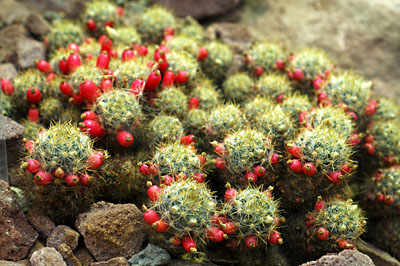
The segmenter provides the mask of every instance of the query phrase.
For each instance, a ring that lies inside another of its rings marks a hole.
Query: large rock
[[[112,259],[111,259],[107,261],[97,262],[92,263],[90,266],[130,266],[130,265],[125,257],[117,257]],[[151,264],[147,264],[149,265],[154,266],[156,265]]]
[[[24,149],[23,139],[24,135],[24,127],[19,124],[13,120],[4,116],[0,115],[0,123],[4,121],[4,129],[0,130],[0,146],[5,140],[6,147],[7,163],[7,167],[9,168],[16,164],[21,156]],[[0,162],[3,161],[2,159],[3,154],[0,154]],[[1,162],[0,167],[1,169]],[[1,173],[2,168],[0,172]]]
[[[0,266],[27,266],[29,265],[29,261],[23,260],[24,261],[19,261],[15,262],[11,261],[0,260]]]
[[[370,258],[366,255],[356,250],[344,250],[337,254],[328,254],[323,256],[319,259],[317,261],[313,261],[302,264],[301,266],[334,266],[338,265],[355,266],[373,266],[375,265]]]
[[[206,32],[208,39],[213,40],[219,40],[225,43],[237,52],[242,52],[248,49],[250,49],[255,39],[247,26],[226,22],[222,22],[220,23],[214,23],[207,27]]]
[[[231,12],[237,8],[241,4],[242,0],[187,0],[183,1],[175,0],[153,0],[156,4],[164,6],[173,10],[176,15],[179,16],[184,17],[189,15],[199,20],[213,17],[226,14]]]
[[[0,76],[1,78],[5,78],[10,80],[14,79],[17,75],[17,72],[14,65],[10,63],[3,63],[5,64],[0,64]]]
[[[25,5],[20,2],[13,0],[1,0],[0,3],[1,8],[0,9],[0,22],[4,25],[9,25],[19,23],[23,23],[26,19],[29,14],[29,10],[28,9]]]
[[[262,0],[249,0],[243,13],[241,22],[248,26],[257,38],[282,42],[291,51],[308,46],[324,48],[338,63],[339,67],[352,68],[369,79],[380,81],[381,87],[377,94],[384,95],[400,100],[400,90],[396,89],[400,83],[400,55],[399,51],[400,31],[396,30],[400,28],[400,9],[396,1],[390,0],[356,0],[350,1],[346,0],[326,1],[312,0],[306,1],[290,0],[284,1]]]
[[[32,39],[26,38],[22,38],[24,39],[19,39],[16,44],[16,49],[17,63],[18,67],[22,68],[26,68],[30,67],[35,66],[35,61],[38,61],[42,59],[45,59],[45,47],[43,43]]]
[[[26,27],[32,35],[38,36],[39,37],[44,35],[48,33],[50,29],[50,27],[49,23],[45,20],[41,14],[37,13],[34,12],[29,15],[26,22]]]
[[[129,263],[133,266],[133,265],[138,266],[144,266],[148,265],[157,266],[167,265],[170,261],[171,260],[171,256],[169,254],[166,250],[162,248],[152,244],[148,244],[146,248],[137,254],[134,255],[129,259]]]
[[[76,227],[83,237],[87,248],[97,261],[105,261],[115,257],[122,257],[128,258],[140,251],[145,235],[145,228],[142,219],[142,212],[133,204],[111,204],[103,201],[93,204],[90,211],[79,215],[76,223]]]
[[[33,253],[31,258],[30,259],[31,266],[66,266],[66,264],[63,259],[60,253],[54,248],[45,247]]]
[[[11,260],[16,261],[25,258],[28,254],[30,249],[34,244],[38,236],[38,234],[27,221],[22,211],[17,204],[12,191],[6,182],[0,180],[0,260]]]
[[[55,228],[55,223],[47,216],[43,214],[36,211],[30,210],[27,214],[26,216],[31,225],[39,232],[39,239],[43,241],[46,241],[49,236]]]
[[[46,246],[49,247],[53,247],[57,249],[58,249],[59,245],[63,244],[64,243],[68,245],[73,250],[75,250],[78,244],[79,237],[79,233],[67,226],[63,225],[59,225],[53,230],[47,239]]]
[[[75,256],[71,247],[65,243],[61,243],[58,247],[57,250],[59,251],[67,265],[68,266],[82,266],[82,264],[79,259]]]
[[[1,38],[0,47],[0,62],[5,62],[16,61],[15,57],[16,57],[15,53],[16,49],[16,44],[19,39],[28,38],[29,34],[25,28],[21,25],[19,24],[15,24],[17,25],[13,25],[3,28],[0,32],[0,40]]]
[[[94,262],[95,262],[94,258],[92,256],[86,248],[79,248],[75,253],[75,255],[79,260],[82,265],[83,266],[89,266]]]
[[[373,245],[364,241],[360,240],[359,240],[355,242],[357,249],[366,254],[370,257],[376,266],[400,266],[400,262],[396,259],[386,252],[377,248]]]

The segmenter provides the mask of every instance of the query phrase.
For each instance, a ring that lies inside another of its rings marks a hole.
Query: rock
[[[28,17],[26,23],[26,27],[32,35],[40,37],[48,33],[50,29],[50,27],[49,23],[45,20],[41,14],[37,13],[31,13]]]
[[[241,53],[246,50],[250,49],[255,39],[252,34],[249,30],[247,26],[231,23],[225,22],[220,23],[214,23],[207,27],[206,32],[207,38],[211,40],[219,40],[224,42],[237,52]]]
[[[32,248],[31,248],[27,257],[28,260],[32,257],[33,253],[45,247],[43,243],[42,242],[38,240],[38,242],[37,240]]]
[[[154,0],[153,2],[158,5],[160,5],[173,10],[173,11],[177,16],[184,17],[189,15],[199,20],[214,17],[228,13],[229,13],[236,9],[241,4],[241,0],[187,0],[183,1],[175,0]]]
[[[288,48],[289,52],[308,46],[319,47],[326,50],[338,63],[339,67],[354,69],[359,73],[371,80],[378,79],[382,80],[384,95],[388,95],[400,102],[400,90],[396,89],[400,81],[400,56],[399,52],[400,32],[392,30],[400,28],[400,9],[396,1],[390,0],[355,0],[350,3],[346,0],[328,1],[319,1],[315,0],[305,1],[290,0],[286,1],[259,0],[249,0],[242,14],[241,23],[247,25],[258,39],[265,39],[282,42]]]
[[[78,258],[82,265],[83,266],[89,266],[95,261],[91,254],[89,252],[86,248],[80,248],[75,252],[75,256]]]
[[[72,250],[75,250],[78,244],[79,237],[79,233],[67,226],[63,225],[59,225],[53,230],[47,239],[46,246],[49,247],[53,247],[57,249],[60,244],[64,243],[71,247]]]
[[[0,32],[0,39],[2,40],[0,43],[0,62],[7,62],[14,61],[15,59],[15,52],[17,40],[18,40],[22,38],[27,38],[29,35],[27,31],[22,25],[18,24],[17,25],[13,25],[3,28]]]
[[[31,266],[66,266],[66,264],[63,259],[61,255],[55,248],[51,247],[45,247],[33,253],[32,257],[30,259]]]
[[[4,116],[0,115],[0,121],[3,120],[4,122],[4,126],[5,130],[0,130],[0,143],[5,141],[6,145],[7,159],[7,167],[10,168],[17,163],[24,149],[24,145],[22,141],[24,134],[24,127],[19,124],[13,120]],[[0,155],[0,160],[1,162],[2,155]],[[1,174],[1,168],[0,172]],[[0,166],[1,167],[1,163]]]
[[[16,62],[18,66],[19,67],[24,69],[30,67],[35,66],[34,60],[38,60],[45,59],[45,47],[43,43],[32,39],[26,38],[22,38],[24,39],[19,39],[16,44],[16,50],[17,62]]]
[[[128,258],[140,251],[145,235],[145,228],[142,219],[142,212],[133,204],[113,204],[102,201],[92,205],[90,211],[79,215],[76,223],[76,227],[83,237],[87,248],[97,261],[105,261],[115,257],[121,256]]]
[[[356,241],[355,240],[355,244],[357,248],[357,249],[366,254],[370,257],[376,266],[400,266],[400,262],[386,252],[377,248],[373,245],[364,241],[360,240]]]
[[[82,266],[82,265],[78,258],[74,255],[73,251],[70,246],[65,243],[61,243],[58,247],[57,250],[59,251],[67,265],[68,266]]]
[[[43,214],[33,210],[30,210],[27,214],[26,216],[31,225],[39,232],[39,239],[43,241],[47,241],[46,240],[55,228],[55,225],[53,221],[47,216]]]
[[[373,266],[375,265],[370,258],[366,255],[356,250],[344,250],[337,254],[328,254],[323,256],[319,259],[317,261],[313,261],[302,264],[301,266],[333,266],[337,265],[356,266]]]
[[[216,264],[210,263],[198,263],[190,261],[184,260],[176,260],[174,259],[173,261],[172,259],[168,265],[169,266],[216,266]]]
[[[12,261],[0,260],[0,266],[27,266],[29,265],[29,261],[25,260],[19,261],[15,261],[17,262]]]
[[[92,263],[91,266],[130,266],[127,259],[124,257],[117,257],[112,259],[111,259],[107,261],[97,262]],[[151,265],[153,266],[153,264],[149,264],[147,265]]]
[[[167,265],[171,259],[171,257],[168,252],[164,249],[155,245],[151,244],[148,244],[146,248],[140,252],[134,255],[129,259],[129,263],[132,265],[142,266],[151,265],[156,266]]]
[[[1,180],[0,181],[0,260],[11,260],[16,261],[25,258],[28,254],[30,249],[34,244],[38,236],[38,234],[27,221],[23,213],[16,202],[12,191],[7,183]]]
[[[5,64],[0,64],[0,78],[5,78],[11,80],[12,80],[17,76],[17,72],[14,65],[10,63],[3,63]]]
[[[231,65],[228,70],[227,72],[227,76],[229,76],[235,73],[246,71],[246,64],[243,55],[235,54],[232,61]]]
[[[1,7],[0,12],[0,22],[4,25],[8,25],[20,23],[23,23],[26,19],[29,14],[29,10],[26,7],[26,6],[19,2],[14,0],[1,0],[0,3]]]

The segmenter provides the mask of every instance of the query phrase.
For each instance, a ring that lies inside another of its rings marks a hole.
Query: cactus
[[[140,79],[146,81],[147,77],[150,75],[151,71],[146,65],[146,63],[142,60],[138,58],[138,59],[131,60],[124,62],[114,61],[118,63],[117,70],[115,74],[117,82],[116,81],[117,86],[125,88],[131,85],[135,79]]]
[[[48,124],[52,121],[58,121],[60,117],[61,113],[63,109],[63,105],[61,101],[59,99],[55,98],[48,98],[43,100],[40,104],[39,109],[40,118],[43,124]]]
[[[272,74],[262,75],[255,85],[257,89],[262,96],[266,96],[271,98],[278,102],[282,102],[284,99],[286,97],[292,93],[293,89],[287,77],[281,74],[271,73]]]
[[[257,95],[254,99],[250,101],[244,106],[244,110],[246,114],[246,116],[249,122],[250,122],[252,126],[255,126],[258,122],[259,117],[265,112],[269,112],[273,110],[274,109],[276,105],[270,98],[264,97]]]
[[[1,100],[0,104],[2,113],[1,114],[7,117],[13,118],[16,111],[14,104],[13,105],[11,96],[6,95],[3,93],[1,94],[0,95],[0,100]]]
[[[113,27],[119,25],[119,20],[117,12],[117,6],[107,0],[93,0],[95,1],[88,2],[82,16],[82,20],[86,25],[89,31],[98,36],[106,33],[106,26]]]
[[[203,28],[196,20],[191,17],[186,17],[182,24],[181,25],[178,29],[180,35],[183,36],[195,39],[198,42],[202,42],[205,38],[205,33]]]
[[[400,116],[400,109],[398,105],[395,101],[389,99],[383,98],[382,98],[378,100],[378,107],[376,112],[373,117],[374,120],[379,121],[386,121],[398,119]]]
[[[119,26],[115,28],[107,27],[106,26],[106,30],[108,35],[111,39],[113,41],[113,45],[117,46],[121,45],[125,46],[129,46],[133,44],[140,44],[141,42],[141,38],[140,36],[134,27],[126,26]]]
[[[197,84],[190,94],[191,97],[196,97],[199,101],[199,108],[207,111],[217,107],[220,102],[220,94],[218,90],[217,91],[214,85],[213,87],[212,81],[211,81],[207,79],[203,79],[205,80],[201,80],[199,84]]]
[[[207,114],[204,110],[198,109],[193,109],[188,111],[184,120],[183,121],[184,127],[186,132],[189,132],[196,135],[200,134],[203,130],[203,128],[207,120]]]
[[[288,111],[291,115],[293,119],[298,120],[298,115],[303,112],[308,111],[310,110],[312,106],[310,101],[308,97],[305,95],[295,92],[296,93],[292,94],[285,98],[282,104],[282,108],[286,114]]]
[[[180,89],[173,87],[169,87],[171,88],[166,88],[159,93],[158,98],[155,99],[155,105],[160,112],[160,113],[178,117],[182,118],[186,115],[188,110],[187,97]]]
[[[400,259],[400,237],[399,233],[400,227],[400,223],[397,217],[392,217],[387,219],[380,219],[370,227],[375,229],[369,231],[369,236],[368,238],[370,242],[382,249],[386,251],[398,259]]]
[[[174,36],[171,40],[167,42],[166,46],[172,51],[185,51],[190,54],[194,57],[197,57],[197,55],[199,48],[198,44],[196,39],[189,37],[191,36],[177,35],[179,36]]]
[[[396,164],[400,162],[400,127],[396,119],[392,121],[384,122],[377,121],[373,123],[372,128],[367,131],[367,135],[373,135],[373,142],[368,144],[371,144],[373,149],[377,155],[381,162],[390,165]]]
[[[52,68],[53,72],[60,73],[59,64],[60,61],[63,60],[67,60],[67,59],[71,53],[71,50],[67,48],[61,47],[51,52],[50,53],[49,58],[49,62]]]
[[[225,98],[231,100],[231,101],[236,103],[240,103],[248,101],[250,97],[253,92],[253,82],[249,76],[245,73],[237,73],[228,77],[223,84],[223,90]]]
[[[204,46],[208,51],[208,55],[201,63],[202,70],[211,78],[215,80],[218,83],[222,81],[225,77],[226,73],[231,65],[233,58],[233,53],[229,47],[225,44],[220,42],[215,41],[208,43]]]
[[[164,30],[168,28],[175,28],[175,24],[176,24],[174,15],[166,9],[161,7],[154,6],[154,7],[149,8],[143,13],[139,19],[138,23],[137,28],[143,39],[147,42],[156,43],[160,43],[164,36]]]
[[[80,45],[80,52],[82,57],[84,58],[90,55],[94,57],[98,56],[101,51],[101,44],[94,39],[92,38],[86,38],[84,42]]]
[[[286,58],[285,54],[283,50],[279,45],[275,43],[265,42],[261,42],[255,44],[247,54],[246,60],[248,63],[248,68],[254,72],[258,67],[262,67],[262,72],[266,72],[268,73],[283,69]]]
[[[180,72],[186,72],[186,77],[187,77],[192,80],[195,78],[199,67],[198,64],[197,60],[189,53],[183,50],[181,51],[177,51],[173,50],[166,54],[166,58],[168,62],[168,68],[177,75]]]
[[[42,129],[43,131],[43,127],[41,124],[27,120],[23,120],[19,122],[25,129],[24,133],[24,137],[29,140],[33,140],[37,138],[38,134]]]
[[[149,142],[152,146],[156,146],[162,143],[167,142],[174,142],[178,140],[182,137],[184,133],[183,126],[179,119],[173,116],[162,115],[158,115],[147,125],[147,129],[146,131],[149,138]]]
[[[68,44],[73,43],[78,43],[78,44],[82,42],[84,38],[84,32],[81,26],[77,23],[72,21],[66,20],[56,20],[51,27],[49,32],[46,37],[48,44],[49,50],[55,52],[59,48],[66,48]]]
[[[73,106],[68,106],[67,108],[63,109],[59,115],[59,121],[62,123],[70,121],[77,121],[79,120],[81,116],[81,112],[79,108],[78,109],[76,105],[71,105]]]

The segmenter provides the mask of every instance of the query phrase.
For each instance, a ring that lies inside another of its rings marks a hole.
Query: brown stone
[[[0,78],[5,78],[11,80],[12,80],[17,76],[17,72],[15,67],[13,64],[9,63],[3,63],[5,64],[0,64]]]
[[[45,247],[43,243],[42,242],[38,240],[39,241],[36,241],[32,248],[31,248],[27,257],[28,261],[30,259],[34,252],[35,252]]]
[[[43,241],[47,241],[46,240],[54,229],[55,229],[55,225],[53,221],[47,216],[37,211],[31,210],[27,213],[27,215],[26,216],[29,222],[39,233],[39,239]]]
[[[82,265],[83,266],[89,266],[94,262],[95,262],[94,258],[92,256],[86,248],[80,248],[75,252],[75,256],[78,258]]]
[[[0,20],[3,24],[4,25],[8,25],[20,23],[25,21],[27,16],[29,15],[29,10],[25,6],[25,5],[18,1],[12,0],[2,0],[1,3],[0,16]]]
[[[29,266],[29,261],[25,260],[17,261],[16,262],[12,261],[0,260],[0,266]]]
[[[82,265],[80,261],[74,254],[70,246],[65,243],[63,243],[59,245],[57,249],[59,251],[67,265],[68,266],[82,266]]]
[[[112,259],[111,259],[107,261],[97,262],[92,263],[91,266],[130,266],[130,265],[125,257],[117,257]]]
[[[323,256],[319,259],[317,261],[313,261],[302,264],[301,266],[334,266],[338,265],[355,266],[361,266],[359,265],[368,266],[373,266],[375,265],[370,258],[366,255],[356,250],[344,250],[337,254],[328,254]]]
[[[60,253],[54,248],[45,247],[33,253],[32,257],[30,259],[31,266],[66,266],[66,264],[63,259]]]
[[[24,138],[24,127],[19,124],[13,120],[4,116],[0,115],[0,120],[3,120],[5,130],[0,130],[0,144],[5,140],[6,145],[7,163],[7,167],[9,168],[17,164],[20,157],[24,149],[23,136]]]
[[[241,53],[246,50],[250,49],[255,39],[252,34],[249,30],[247,26],[226,22],[220,23],[214,23],[207,27],[206,32],[207,38],[211,40],[219,40],[225,43],[237,52]]]
[[[25,38],[21,39],[18,39],[17,43],[16,44],[16,63],[19,67],[24,69],[30,67],[35,66],[35,61],[38,61],[42,59],[45,59],[45,47],[43,43],[29,38]]]
[[[75,250],[78,244],[79,237],[79,233],[67,226],[63,225],[59,225],[53,230],[47,239],[46,246],[49,247],[53,247],[57,249],[60,244],[64,243],[71,247],[72,250]]]
[[[28,38],[29,34],[25,28],[21,25],[20,24],[16,24],[14,25],[8,26],[4,28],[0,31],[0,39],[2,40],[0,43],[0,62],[7,62],[14,61],[16,56],[15,53],[17,40],[21,39],[22,38]]]
[[[15,199],[12,191],[7,183],[1,180],[0,181],[0,260],[11,260],[15,261],[23,259],[28,255],[29,251],[34,244],[38,236],[38,234],[27,221],[24,214],[18,205]]]
[[[76,223],[76,227],[83,237],[87,248],[97,261],[105,261],[115,257],[122,257],[128,258],[141,250],[145,234],[144,225],[142,221],[142,212],[133,204],[111,204],[103,201],[93,204],[90,211],[79,215]]]
[[[45,20],[41,14],[37,13],[31,13],[28,17],[26,23],[26,27],[29,31],[32,34],[36,36],[42,36],[48,33],[50,29],[50,27],[49,23]]]
[[[357,248],[358,249],[362,252],[368,255],[372,260],[376,266],[400,266],[400,262],[386,252],[382,250],[377,248],[373,245],[364,241],[360,240],[354,242]]]

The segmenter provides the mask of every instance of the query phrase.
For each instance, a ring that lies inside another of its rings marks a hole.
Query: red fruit
[[[97,59],[96,66],[100,69],[108,69],[110,60],[110,57],[108,53],[106,52],[104,52],[100,54]]]
[[[121,57],[122,61],[126,61],[130,60],[134,58],[134,51],[131,49],[127,49],[123,51],[121,55]]]
[[[103,129],[99,123],[93,120],[87,119],[80,123],[79,124],[81,131],[84,132],[88,133],[91,137],[100,137],[104,135],[105,134],[105,130]]]
[[[142,163],[139,168],[139,170],[143,175],[150,176],[149,170],[149,166],[145,163]]]
[[[156,186],[157,185],[152,185],[149,189],[148,187],[147,193],[149,197],[152,201],[157,201],[159,199],[161,192],[161,191],[160,187]]]
[[[22,168],[24,168],[28,171],[32,173],[36,173],[37,172],[41,169],[41,165],[39,161],[34,159],[29,159],[28,161],[22,164]]]
[[[82,62],[80,56],[77,54],[72,54],[68,57],[67,61],[67,65],[68,73],[73,73],[78,67],[82,65]]]
[[[148,52],[148,48],[145,46],[140,46],[137,48],[137,52],[139,56],[146,56]]]
[[[94,177],[87,174],[85,174],[79,177],[81,178],[79,180],[82,185],[88,185],[93,182],[94,178]]]
[[[356,134],[353,134],[349,137],[348,142],[351,146],[357,146],[361,141],[361,140],[358,134],[354,133]]]
[[[103,53],[104,51],[108,53],[109,52],[113,49],[113,43],[111,39],[110,40],[107,36],[100,39],[99,40],[99,41],[101,45],[101,52]]]
[[[132,145],[134,139],[132,135],[129,132],[125,131],[121,131],[117,133],[117,140],[120,145],[124,147],[128,147]]]
[[[274,153],[273,155],[272,153],[271,160],[271,164],[274,165],[278,164],[280,160],[280,156],[276,153]]]
[[[257,182],[257,176],[252,172],[247,172],[245,175],[245,179],[249,182],[253,183]]]
[[[224,169],[226,165],[224,159],[220,157],[219,157],[217,158],[216,159],[215,165],[218,169],[222,170]]]
[[[27,140],[25,143],[25,147],[28,152],[32,151],[32,150],[34,147],[34,141],[30,140]]]
[[[300,123],[302,123],[306,121],[308,117],[309,113],[307,112],[302,112],[298,115],[298,119]]]
[[[293,160],[288,160],[288,166],[290,170],[296,173],[301,173],[302,171],[302,164],[300,160],[296,159],[291,159]]]
[[[352,249],[354,248],[354,244],[353,244],[350,242],[346,240],[342,239],[340,239],[337,243],[340,248],[345,249]]]
[[[257,66],[254,70],[254,74],[257,76],[261,76],[264,72],[264,70],[261,66]]]
[[[54,80],[55,80],[56,77],[54,73],[53,74],[52,72],[48,74],[46,78],[46,83],[48,83]]]
[[[188,72],[184,71],[180,71],[176,76],[175,82],[180,85],[182,85],[188,82],[189,78],[189,76]]]
[[[325,209],[325,202],[323,201],[321,196],[318,196],[317,200],[314,207],[315,209],[315,211],[319,212],[324,209]]]
[[[255,167],[253,172],[257,177],[261,177],[265,175],[266,171],[266,170],[263,166],[259,165]]]
[[[181,144],[185,145],[189,145],[193,143],[197,143],[195,142],[197,141],[195,136],[193,135],[189,135],[181,137],[180,142]]]
[[[69,84],[66,82],[64,81],[63,80],[59,86],[61,92],[68,96],[71,96],[73,94],[73,90]]]
[[[80,85],[80,95],[82,95],[89,103],[93,104],[100,95],[100,90],[97,86],[96,84],[89,80],[86,80],[85,82]]]
[[[36,173],[34,177],[34,182],[39,185],[45,186],[50,184],[51,182],[52,184],[53,177],[51,173],[44,171],[40,171]]]
[[[149,165],[149,167],[148,171],[150,175],[158,175],[159,173],[159,168],[157,164],[153,163]]]
[[[226,155],[227,153],[226,149],[225,148],[224,144],[220,143],[218,143],[214,148],[215,152],[219,155]]]
[[[377,195],[375,196],[377,201],[380,202],[384,202],[385,201],[385,197],[384,194],[383,194],[379,192],[375,194]]]
[[[81,119],[86,120],[93,120],[97,122],[99,121],[99,119],[97,115],[97,114],[92,111],[86,111],[82,114],[81,115]]]
[[[122,16],[124,13],[124,9],[121,7],[117,7],[116,12],[119,16]]]
[[[59,178],[63,178],[65,176],[65,172],[62,168],[58,167],[60,168],[55,169],[53,174],[54,174],[55,177]]]
[[[222,224],[220,223],[226,223],[228,222],[228,218],[227,220],[226,216],[221,216],[217,214],[214,214],[210,219],[211,222],[216,225],[219,226]]]
[[[377,104],[373,102],[370,102],[365,106],[364,111],[364,115],[370,116],[376,113],[377,109]]]
[[[391,195],[386,195],[384,199],[384,202],[389,205],[393,204],[394,200],[394,197]]]
[[[141,95],[143,93],[144,87],[145,82],[143,80],[139,79],[135,79],[132,83],[129,92],[135,95]]]
[[[350,115],[351,120],[353,121],[357,121],[358,117],[356,113],[354,112],[348,112],[346,113],[349,117]]]
[[[313,226],[315,222],[315,220],[313,216],[311,215],[307,215],[306,218],[306,225],[309,227]]]
[[[286,149],[290,154],[296,158],[301,158],[302,152],[300,148],[300,147],[297,146],[293,144],[288,144],[287,146],[286,144]]]
[[[39,89],[37,88],[31,88],[27,90],[26,97],[27,101],[32,104],[36,104],[40,102],[42,98],[42,95]]]
[[[207,49],[205,48],[200,48],[198,51],[197,57],[198,61],[202,61],[207,58],[209,53]]]
[[[202,173],[195,173],[193,177],[196,182],[199,183],[204,183],[206,178],[206,175]]]
[[[28,111],[28,120],[34,122],[38,123],[39,121],[39,113],[38,109],[34,108],[30,108]]]
[[[39,60],[36,65],[36,67],[40,72],[45,73],[50,73],[52,71],[52,67],[51,67],[50,63],[45,60]]]
[[[103,92],[105,92],[112,91],[113,89],[113,81],[109,79],[105,79],[100,82],[100,87]]]
[[[281,94],[282,95],[280,95],[276,98],[276,102],[278,103],[282,103],[285,98],[285,96]]]
[[[195,241],[191,238],[187,236],[184,236],[182,239],[182,245],[187,252],[193,253],[197,251],[196,245]]]
[[[328,96],[326,92],[322,91],[318,94],[318,103],[323,103],[328,101]]]
[[[320,227],[319,229],[318,227],[317,234],[317,238],[320,240],[324,240],[322,241],[328,240],[329,236],[329,231],[325,228],[324,227]]]
[[[80,53],[80,49],[78,44],[74,43],[70,43],[72,44],[68,44],[67,48],[73,52],[78,54]]]
[[[225,202],[231,202],[235,197],[237,193],[237,192],[234,188],[230,188],[226,190],[224,196]]]
[[[113,28],[114,26],[114,22],[110,21],[106,21],[104,24],[104,26],[107,26]]]
[[[196,97],[191,97],[189,100],[189,107],[188,105],[189,110],[195,109],[198,108],[199,104],[199,99]]]
[[[383,177],[383,173],[381,172],[377,172],[375,175],[375,181],[378,182],[379,182],[382,177]]]
[[[352,169],[351,168],[348,164],[344,164],[342,165],[340,170],[342,174],[350,173]]]
[[[160,177],[160,184],[166,185],[167,186],[171,185],[174,181],[174,180],[171,176],[167,175]]]
[[[245,241],[245,245],[249,248],[255,248],[257,245],[257,238],[253,235],[248,235],[247,237],[246,235]]]
[[[305,77],[305,76],[302,70],[300,69],[296,69],[293,75],[293,78],[296,80],[302,82],[300,81],[304,81]]]
[[[89,19],[87,22],[87,24],[86,24],[89,31],[93,31],[92,32],[96,30],[97,26],[95,21],[93,19]]]
[[[346,112],[348,111],[348,107],[347,104],[344,103],[340,103],[338,106],[339,109],[343,109],[345,113]]]
[[[371,135],[367,135],[364,139],[366,143],[368,143],[372,144],[374,141],[374,137]]]
[[[173,36],[174,34],[174,28],[170,27],[166,27],[168,28],[164,29],[164,36]]]
[[[173,246],[180,246],[181,244],[181,239],[180,241],[179,237],[175,236],[172,236],[169,240],[170,244]]]
[[[283,60],[280,60],[280,59],[276,61],[275,65],[276,69],[283,70],[285,66],[285,62],[284,64]]]
[[[316,174],[317,170],[314,164],[312,163],[305,163],[302,168],[303,173],[307,175],[308,176],[314,176]]]
[[[335,171],[337,172],[332,172],[328,173],[326,177],[328,181],[332,182],[333,183],[340,183],[342,181],[343,177],[342,173],[340,172],[342,171]]]
[[[396,161],[394,156],[385,156],[384,158],[384,162],[390,166],[393,166],[395,164],[395,160]]]
[[[160,220],[156,221],[152,224],[153,229],[158,232],[166,232],[168,230],[169,226],[167,222]]]
[[[89,169],[96,169],[103,165],[103,159],[102,161],[104,154],[101,152],[93,152],[89,158],[88,157],[87,164]]]
[[[148,210],[143,214],[143,218],[147,224],[151,225],[157,221],[161,219],[160,218],[158,214],[153,210],[150,209]]]
[[[223,232],[227,234],[232,234],[236,233],[238,228],[237,227],[234,223],[230,222],[226,222],[221,225],[222,227]]]
[[[199,159],[200,165],[201,167],[205,165],[206,161],[207,160],[205,156],[201,155],[197,155],[198,159]]]
[[[283,239],[281,238],[281,234],[278,232],[277,231],[273,231],[270,235],[268,239],[268,242],[274,244],[283,244]]]
[[[164,74],[162,84],[162,88],[170,87],[173,86],[175,79],[175,75],[174,73],[170,71],[166,71]]]
[[[324,82],[321,78],[318,78],[313,81],[313,86],[315,90],[320,90]]]
[[[84,99],[82,95],[83,94],[75,95],[77,94],[72,94],[72,98],[70,100],[71,103],[77,105],[75,104],[79,104],[82,103]]]
[[[375,149],[374,147],[371,143],[367,143],[363,145],[363,148],[367,154],[372,155],[376,154],[375,153]]]
[[[148,77],[145,84],[144,91],[154,91],[160,83],[161,81],[161,76],[160,71],[157,70],[157,71],[151,73]]]
[[[7,79],[3,78],[2,80],[1,78],[1,88],[4,94],[5,93],[7,95],[12,95],[14,90],[13,87],[12,83]]]
[[[225,235],[223,231],[222,230],[218,228],[213,226],[214,227],[209,227],[207,230],[207,239],[214,242],[220,242],[224,239],[224,235]]]

